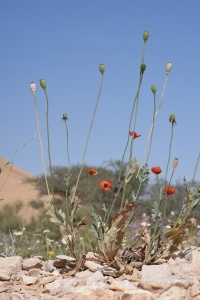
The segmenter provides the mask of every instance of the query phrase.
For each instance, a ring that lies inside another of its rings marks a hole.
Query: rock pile
[[[200,248],[192,247],[175,255],[167,262],[160,265],[144,265],[141,271],[134,269],[132,274],[124,274],[120,276],[116,277],[116,270],[107,266],[103,266],[96,261],[88,259],[85,263],[82,271],[78,271],[73,276],[62,271],[66,261],[73,261],[73,258],[62,255],[57,256],[55,260],[43,261],[41,257],[36,257],[28,259],[24,259],[19,256],[0,258],[0,300],[54,300],[58,299],[69,300],[165,300],[200,300]],[[87,257],[92,257],[90,253]]]

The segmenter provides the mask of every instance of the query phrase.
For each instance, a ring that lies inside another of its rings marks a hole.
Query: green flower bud
[[[176,122],[175,118],[176,120],[175,115],[176,114],[171,114],[169,118],[169,122],[174,123]]]
[[[100,64],[99,67],[100,72],[101,72],[103,75],[105,71],[105,67],[104,64]]]
[[[151,88],[152,91],[155,95],[156,91],[156,86],[153,85]]]
[[[46,90],[46,81],[44,79],[40,79],[40,84],[43,89]]]
[[[146,64],[142,63],[140,67],[141,73],[143,74],[146,68]]]
[[[65,113],[64,112],[62,119],[64,120],[68,120],[67,114]]]
[[[149,32],[148,31],[144,31],[143,35],[143,39],[145,43],[147,41],[149,36]]]

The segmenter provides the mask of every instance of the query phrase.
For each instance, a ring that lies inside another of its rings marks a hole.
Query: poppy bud
[[[46,81],[44,79],[40,79],[40,84],[43,89],[46,90]]]
[[[173,169],[174,171],[177,166],[178,164],[178,158],[175,158],[173,162]]]
[[[168,76],[168,74],[172,68],[172,62],[168,62],[166,65],[166,73]]]
[[[34,96],[36,92],[36,84],[34,82],[30,82],[30,85],[29,86],[31,91]]]
[[[168,194],[166,195],[171,195],[175,193],[176,191],[176,189],[172,187],[167,187],[169,188],[164,188],[164,193]]]
[[[140,67],[141,73],[143,74],[146,68],[146,64],[142,63]]]
[[[174,123],[176,122],[175,118],[175,114],[171,114],[169,120],[169,122]]]
[[[143,35],[143,39],[145,43],[147,41],[149,36],[149,32],[148,31],[144,31]]]
[[[159,174],[163,171],[162,170],[159,166],[155,166],[151,168],[151,170],[153,173],[158,175]]]
[[[156,93],[156,86],[152,86],[151,89],[154,94]]]
[[[105,68],[104,64],[100,64],[99,67],[100,72],[103,74],[104,74]]]
[[[63,120],[67,120],[68,118],[66,113],[64,113],[62,118]]]

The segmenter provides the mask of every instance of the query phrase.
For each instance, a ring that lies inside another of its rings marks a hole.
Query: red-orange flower
[[[93,169],[88,169],[87,173],[88,171],[88,174],[92,175],[96,175],[97,173],[96,169],[92,168]]]
[[[169,188],[164,188],[164,193],[168,194],[166,195],[171,195],[175,193],[176,189],[172,187],[167,187]]]
[[[155,174],[159,174],[163,171],[162,170],[159,166],[155,166],[151,168],[151,171]]]
[[[112,181],[108,180],[110,181],[102,180],[100,183],[100,187],[106,191],[109,191],[111,186],[112,186]]]
[[[137,133],[132,131],[129,132],[130,136],[134,137],[132,138],[134,139],[138,138],[142,135],[137,135]]]

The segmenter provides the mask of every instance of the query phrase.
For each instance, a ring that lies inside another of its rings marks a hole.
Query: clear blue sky
[[[173,61],[173,67],[168,79],[163,105],[157,118],[151,156],[149,162],[150,167],[160,165],[164,172],[167,164],[171,125],[168,120],[171,113],[176,114],[177,124],[174,129],[174,137],[172,147],[171,158],[178,157],[179,163],[173,180],[185,177],[191,179],[200,148],[199,130],[200,126],[200,97],[199,93],[200,79],[200,2],[196,0],[191,1],[157,0],[152,1],[84,0],[45,0],[41,1],[9,0],[0,0],[0,34],[1,38],[0,59],[1,102],[0,133],[0,156],[9,159],[13,152],[24,142],[30,139],[37,131],[33,97],[29,89],[29,82],[34,81],[37,85],[37,100],[47,164],[47,145],[45,115],[46,105],[44,93],[39,84],[39,79],[46,78],[50,106],[49,113],[52,159],[53,165],[67,166],[65,127],[61,119],[63,113],[68,113],[68,118],[70,159],[72,164],[81,163],[87,134],[99,88],[101,75],[98,68],[100,63],[104,63],[106,69],[102,94],[90,140],[85,162],[91,166],[97,166],[111,159],[121,159],[125,145],[131,109],[137,89],[143,42],[142,36],[145,30],[150,32],[145,55],[146,70],[141,90],[136,131],[142,136],[135,141],[134,154],[140,162],[151,123],[153,110],[153,97],[151,91],[151,85],[157,85],[157,103],[160,99],[165,77],[165,66],[168,61]],[[43,172],[38,138],[35,139],[14,156],[14,164],[32,174],[39,175]],[[196,179],[200,179],[200,170],[198,169]]]

